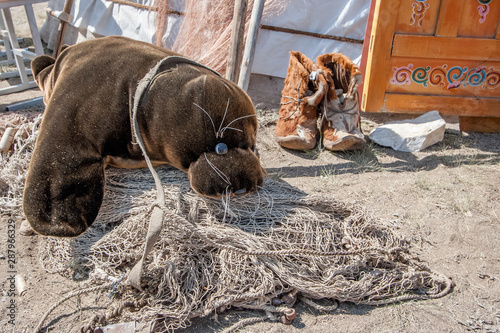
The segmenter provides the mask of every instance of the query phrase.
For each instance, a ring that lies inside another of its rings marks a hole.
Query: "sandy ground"
[[[244,327],[243,332],[464,332],[500,332],[500,134],[459,133],[456,118],[447,117],[447,130],[443,141],[419,153],[402,153],[370,143],[362,152],[346,153],[332,153],[318,149],[307,152],[294,152],[280,148],[274,141],[273,134],[282,81],[253,76],[249,92],[259,112],[260,125],[258,143],[262,163],[271,177],[286,182],[307,193],[318,193],[334,197],[340,200],[363,204],[373,215],[386,220],[397,220],[402,227],[398,232],[413,237],[419,257],[432,269],[452,278],[456,286],[450,294],[440,299],[409,302],[388,306],[374,307],[343,303],[333,313],[322,313],[300,303],[296,307],[298,316],[291,326],[266,322]],[[62,276],[45,272],[40,265],[37,256],[39,236],[27,237],[17,234],[22,218],[2,215],[0,225],[0,284],[3,293],[0,302],[0,332],[31,332],[47,309],[69,292],[77,290],[81,284]],[[102,310],[107,302],[105,294],[93,294],[76,298],[57,309],[46,322],[49,332],[79,332],[81,326],[94,312]],[[252,315],[248,312],[230,311],[217,322],[210,318],[198,319],[185,332],[208,332],[219,331],[241,317]],[[15,271],[26,279],[28,290],[24,296],[10,297],[8,239],[15,238]],[[405,116],[363,114],[363,125],[365,134],[378,125]],[[29,92],[0,96],[0,106],[41,95],[39,91],[35,89]],[[16,306],[15,325],[9,323],[9,304],[13,299]],[[137,323],[137,332],[148,332],[147,323]],[[15,226],[16,233],[10,236],[11,226]]]

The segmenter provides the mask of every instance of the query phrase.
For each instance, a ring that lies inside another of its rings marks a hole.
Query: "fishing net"
[[[374,218],[361,205],[345,203],[332,198],[305,193],[283,182],[268,178],[259,192],[229,201],[203,198],[192,191],[185,173],[168,167],[159,167],[158,172],[166,194],[164,226],[160,237],[143,266],[142,292],[127,285],[124,278],[142,255],[152,204],[156,199],[155,183],[148,170],[107,169],[105,198],[97,219],[89,230],[78,238],[64,239],[39,236],[39,259],[46,271],[79,280],[86,280],[91,285],[111,283],[115,286],[113,302],[120,310],[118,319],[154,322],[154,331],[169,331],[188,326],[193,318],[206,316],[233,307],[263,310],[268,314],[262,318],[278,321],[293,305],[289,298],[305,300],[330,299],[361,304],[385,304],[403,300],[441,297],[450,290],[450,280],[433,272],[411,253],[411,242],[398,236],[392,223]],[[24,147],[2,159],[1,181],[7,182],[10,190],[2,194],[1,208],[13,214],[20,214],[21,190],[37,131],[38,119],[25,124],[31,129],[29,138],[17,137],[16,147]]]
[[[186,0],[184,5],[183,18],[180,28],[172,48],[175,51],[189,58],[196,60],[205,65],[214,69],[224,76],[226,69],[230,43],[235,2],[234,0]],[[174,1],[162,0],[158,0],[154,3],[158,8],[159,15],[156,24],[158,31],[163,31],[167,17],[166,13],[172,10]],[[269,0],[265,2],[263,17],[270,17],[280,14],[286,7],[290,0]],[[251,14],[254,2],[253,0],[248,0],[245,15],[245,36],[248,29]],[[244,39],[239,42],[244,45],[245,41]],[[160,46],[166,43],[159,43]]]
[[[155,23],[156,32],[154,37],[156,45],[171,49],[189,58],[197,61],[217,71],[223,76],[225,75],[234,14],[235,0],[156,0],[153,5],[145,5],[138,2],[126,0],[107,0],[107,1],[157,12]],[[264,19],[278,15],[283,12],[290,0],[266,0],[262,15]],[[239,42],[243,47],[254,3],[254,0],[246,0],[246,10],[244,16],[245,25],[243,37]],[[165,34],[168,21],[168,15],[174,15],[182,17],[182,22],[179,27],[172,28],[169,34]]]
[[[15,128],[16,130],[12,144],[8,152],[0,154],[0,211],[4,214],[17,216],[21,216],[22,196],[26,173],[28,168],[31,155],[38,132],[38,126],[42,118],[39,111],[17,111],[15,112],[5,112],[0,115],[0,137],[2,137],[7,128]]]

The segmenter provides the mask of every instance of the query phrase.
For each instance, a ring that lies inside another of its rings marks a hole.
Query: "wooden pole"
[[[263,11],[265,0],[255,0],[252,11],[249,28],[245,45],[244,53],[238,82],[238,86],[245,91],[248,89],[249,80],[255,51],[255,47],[257,39],[257,36]]]
[[[232,23],[233,24],[230,42],[229,50],[226,73],[226,79],[234,82],[238,71],[238,60],[240,56],[243,36],[244,36],[245,16],[247,4],[247,0],[236,0],[235,2],[233,18]]]
[[[58,33],[57,39],[53,55],[54,58],[58,58],[57,57],[61,51],[62,46],[64,38],[66,27],[68,23],[68,22],[64,20],[60,20],[60,27]],[[64,5],[63,12],[69,15],[71,11],[73,4],[73,0],[66,0]]]
[[[162,40],[165,29],[167,23],[168,15],[167,10],[168,12],[168,0],[165,0],[161,1],[154,1],[157,6],[156,30],[155,37],[155,45],[161,47],[163,47],[163,42]]]

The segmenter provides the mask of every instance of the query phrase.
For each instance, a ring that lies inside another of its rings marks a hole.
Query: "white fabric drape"
[[[281,14],[270,17],[264,16],[261,23],[267,25],[317,33],[359,39],[363,39],[365,31],[370,4],[370,0],[290,0],[289,4]],[[102,36],[113,35],[120,35],[147,42],[154,43],[156,12],[146,10],[118,4],[103,0],[75,0],[72,11],[73,19],[72,26],[85,36],[89,33]],[[359,64],[362,51],[362,44],[351,43],[260,29],[258,37],[256,51],[252,69],[252,73],[268,75],[278,77],[285,77],[287,68],[290,51],[299,51],[314,60],[320,54],[335,52],[343,53]],[[163,40],[167,48],[171,48],[182,20],[181,16],[169,15]],[[57,34],[57,24],[48,22],[42,28],[42,37],[46,42]],[[64,0],[50,0],[48,7],[60,11],[64,5]],[[176,10],[183,11],[183,0],[169,0],[169,4]],[[153,5],[155,0],[135,0],[135,2],[145,5]]]

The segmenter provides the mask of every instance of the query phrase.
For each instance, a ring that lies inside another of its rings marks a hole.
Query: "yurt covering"
[[[340,52],[350,57],[355,63],[359,64],[362,51],[362,46],[370,4],[370,0],[267,0],[256,44],[255,56],[251,73],[285,78],[290,51],[300,51],[313,60],[322,53]],[[144,0],[121,1],[117,0],[75,0],[71,14],[73,18],[67,31],[65,43],[71,44],[97,36],[120,35],[143,41],[154,43],[158,24],[158,11],[153,9],[162,1]],[[183,24],[187,17],[192,17],[188,9],[205,16],[196,17],[195,25],[209,25],[219,35],[222,30],[217,30],[219,25],[227,25],[222,29],[231,30],[230,21],[233,16],[234,1],[213,1],[163,0],[169,4],[163,31],[162,46],[175,50],[177,36],[183,33]],[[42,29],[42,38],[49,44],[49,48],[54,45],[57,34],[58,21],[50,16]],[[65,0],[49,0],[49,7],[53,10],[62,10]],[[186,33],[195,39],[208,40],[209,31]],[[228,38],[224,41],[211,42],[208,48],[213,47],[226,50],[228,46]],[[247,10],[247,22],[252,9],[253,1],[248,1]],[[196,60],[203,61],[195,56],[190,56]]]

